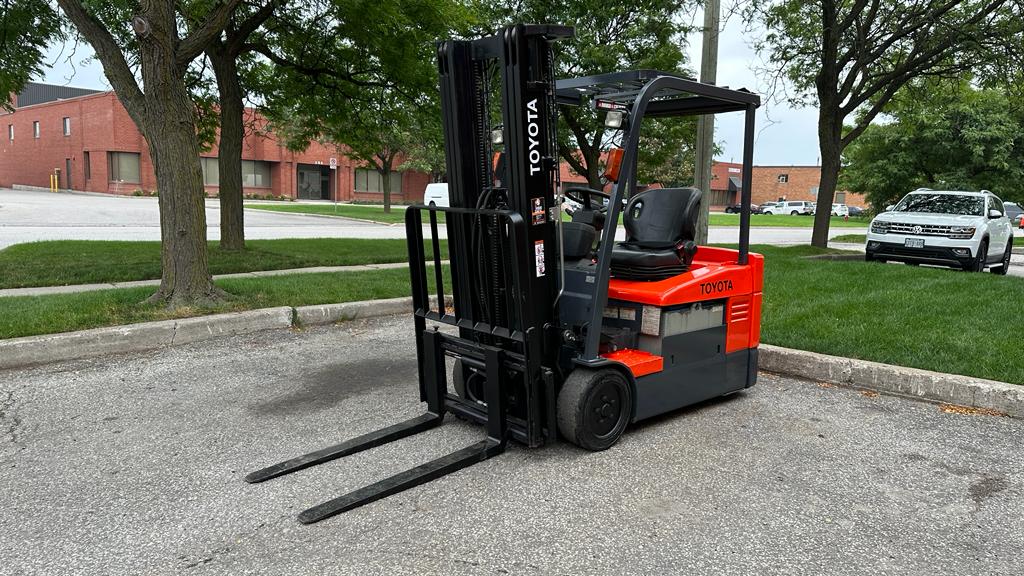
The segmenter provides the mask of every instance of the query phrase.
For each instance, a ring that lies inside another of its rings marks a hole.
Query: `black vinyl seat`
[[[662,280],[685,272],[689,268],[697,248],[694,241],[702,193],[697,188],[662,188],[645,190],[633,196],[625,208],[623,222],[626,232],[626,241],[617,243],[613,248],[611,262],[611,272],[614,277],[632,280],[653,281]]]

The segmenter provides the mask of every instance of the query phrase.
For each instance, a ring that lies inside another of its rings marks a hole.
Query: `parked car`
[[[742,204],[734,204],[736,205],[726,206],[725,213],[734,213],[739,214],[742,210]],[[750,208],[750,212],[754,214],[760,213],[760,206],[751,203]]]
[[[809,215],[814,213],[815,205],[813,202],[801,201],[787,201],[783,202],[777,202],[772,205],[770,203],[762,206],[762,214],[779,214],[802,215]]]
[[[430,205],[434,205],[442,207],[450,207],[449,193],[447,183],[431,183],[427,185],[424,194],[424,204]]]
[[[848,206],[849,216],[854,217],[862,216],[866,214],[866,210],[862,208],[855,206]]]
[[[924,263],[961,268],[968,271],[982,271],[988,266],[995,274],[1007,274],[1013,239],[1013,232],[1002,201],[991,192],[937,191],[920,189],[906,195],[901,201],[873,219],[870,225],[866,242],[866,261],[900,261],[910,264]]]
[[[837,203],[833,203],[832,206],[831,215],[834,216],[846,217],[850,215],[849,208],[845,204]]]
[[[1022,217],[1024,217],[1024,209],[1019,204],[1011,202],[1004,202],[1003,204],[1007,216],[1010,220],[1013,226],[1024,227],[1024,221],[1022,221]]]

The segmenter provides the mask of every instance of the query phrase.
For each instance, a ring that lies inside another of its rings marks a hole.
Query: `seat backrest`
[[[626,205],[623,220],[627,242],[634,243],[642,247],[666,247],[681,241],[694,241],[702,193],[699,189],[691,188],[670,188],[648,189],[633,196]]]

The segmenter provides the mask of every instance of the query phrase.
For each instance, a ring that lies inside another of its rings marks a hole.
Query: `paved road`
[[[944,414],[934,405],[765,375],[753,390],[636,427],[614,449],[587,454],[563,444],[532,451],[520,447],[443,479],[312,526],[298,525],[294,515],[303,508],[480,439],[481,430],[455,420],[425,435],[259,485],[245,485],[242,476],[256,467],[419,413],[409,319],[401,318],[301,331],[270,332],[144,354],[59,364],[0,374],[0,565],[4,574],[387,574],[660,574],[713,575],[788,574],[1019,575],[1024,546],[1024,455],[1019,448],[1024,422],[1007,418]]]
[[[72,239],[95,240],[160,240],[157,199],[100,195],[70,194],[0,189],[0,249],[16,243],[40,240]],[[246,238],[255,239],[334,237],[369,238],[405,238],[404,226],[390,226],[349,219],[316,217],[255,210],[246,210]],[[751,235],[753,243],[793,244],[810,242],[810,228],[754,228]],[[208,237],[212,240],[219,239],[219,209],[216,199],[207,202]],[[716,228],[711,230],[711,243],[738,242],[738,228]],[[832,235],[855,233],[863,233],[864,229],[838,229],[832,231]]]

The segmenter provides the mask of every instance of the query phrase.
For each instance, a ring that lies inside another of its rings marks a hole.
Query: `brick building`
[[[821,172],[820,166],[794,166],[753,166],[752,171],[752,201],[755,205],[782,200],[799,201],[816,201],[819,187]],[[738,204],[742,182],[741,165],[737,163],[715,162],[712,168],[711,199],[712,208],[723,208],[728,205]],[[865,195],[848,191],[837,191],[834,202],[861,207],[867,206]]]
[[[145,140],[114,93],[30,83],[20,94],[12,96],[13,112],[0,112],[0,187],[19,185],[48,187],[51,174],[60,170],[60,188],[131,195],[137,190],[151,191],[157,188],[152,162]],[[243,145],[243,182],[245,194],[284,196],[309,199],[379,201],[383,199],[379,174],[344,155],[337,146],[313,142],[302,152],[290,152],[265,127],[265,121],[249,110],[248,129]],[[396,202],[420,201],[430,176],[413,170],[392,174],[392,200]],[[218,184],[217,151],[215,146],[211,151],[200,153],[207,193],[216,194]],[[331,168],[331,158],[336,159],[336,169]]]

